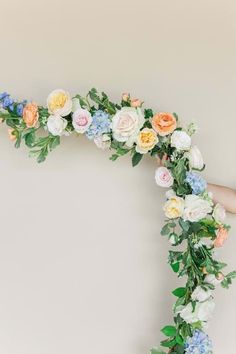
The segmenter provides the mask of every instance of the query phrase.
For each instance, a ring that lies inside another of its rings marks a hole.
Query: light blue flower
[[[186,342],[185,345],[185,353],[188,354],[211,354],[213,353],[212,342],[209,338],[207,334],[202,331],[198,330],[195,330],[192,337],[188,337]]]
[[[197,195],[201,193],[206,189],[207,185],[206,181],[197,173],[193,172],[187,172],[186,178],[186,182],[191,186],[192,192],[192,193]]]
[[[111,129],[111,122],[108,114],[102,111],[103,110],[99,110],[95,112],[95,113],[92,117],[92,123],[86,133],[86,134],[89,139],[93,139],[105,133],[109,133]]]
[[[0,100],[2,100],[7,96],[8,96],[10,95],[6,92],[2,92],[4,93],[0,93]]]
[[[23,113],[24,106],[21,102],[19,105],[18,103],[16,110],[17,108],[17,112],[18,116],[22,117]]]
[[[12,109],[14,101],[13,100],[9,95],[7,95],[3,98],[2,105],[2,106],[4,109],[9,108],[11,107]]]

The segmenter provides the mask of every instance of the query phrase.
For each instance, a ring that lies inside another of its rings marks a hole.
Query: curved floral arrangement
[[[9,133],[10,139],[15,141],[15,146],[19,147],[23,140],[30,149],[30,155],[36,157],[38,162],[44,161],[50,151],[60,144],[60,138],[63,134],[68,136],[74,132],[78,134],[84,134],[101,149],[109,149],[113,151],[110,159],[114,161],[119,157],[127,154],[131,154],[133,166],[137,165],[146,153],[162,162],[155,172],[155,178],[157,185],[168,188],[164,210],[166,218],[165,224],[161,231],[162,236],[167,236],[173,248],[169,252],[168,262],[178,277],[186,277],[186,285],[173,290],[173,294],[177,299],[173,308],[173,324],[165,326],[162,331],[167,338],[160,343],[163,349],[153,348],[151,354],[182,353],[205,354],[212,353],[212,343],[205,331],[215,306],[213,298],[213,291],[218,284],[227,289],[236,275],[236,271],[224,275],[223,270],[227,265],[218,260],[215,253],[215,248],[221,247],[228,236],[229,226],[225,224],[225,210],[220,204],[214,205],[211,194],[207,192],[207,184],[199,173],[205,168],[202,156],[197,146],[192,145],[192,135],[196,132],[195,124],[190,124],[187,128],[181,127],[177,115],[163,112],[154,113],[152,109],[143,109],[143,102],[138,99],[132,99],[129,94],[123,94],[121,102],[117,104],[111,102],[105,93],[100,94],[93,87],[84,98],[77,94],[73,99],[65,90],[55,90],[48,96],[47,107],[39,106],[35,103],[19,102],[14,101],[7,92],[0,94],[0,117],[9,127]],[[185,245],[176,251],[174,247],[181,245]]]

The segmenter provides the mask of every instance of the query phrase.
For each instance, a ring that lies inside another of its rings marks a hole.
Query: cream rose
[[[104,134],[100,136],[99,136],[94,139],[94,143],[95,143],[97,147],[103,150],[109,149],[111,145],[111,139],[109,135],[108,134]]]
[[[157,184],[158,185],[162,187],[168,188],[172,186],[174,181],[173,177],[170,171],[165,167],[161,166],[162,167],[158,167],[155,173],[155,180]]]
[[[144,154],[153,149],[154,147],[158,142],[158,138],[156,133],[153,129],[145,128],[139,132],[139,133],[136,140],[136,151],[141,154]]]
[[[166,216],[167,218],[172,219],[180,217],[183,215],[184,205],[184,199],[177,196],[173,196],[166,202],[163,208]]]
[[[177,130],[175,131],[174,131],[171,137],[171,146],[177,148],[175,149],[182,151],[180,150],[186,151],[190,149],[191,145],[191,137],[184,131]]]
[[[85,109],[79,108],[73,113],[72,118],[72,124],[74,128],[77,133],[85,133],[88,129],[92,122],[92,117],[89,111],[88,111]]]
[[[214,208],[213,212],[213,216],[216,221],[221,224],[223,224],[226,217],[226,212],[224,207],[218,203],[217,203]]]
[[[201,286],[197,286],[193,292],[191,296],[192,300],[195,301],[203,302],[207,300],[211,297],[212,293],[212,291],[210,290],[204,290]]]
[[[132,147],[137,136],[144,123],[144,117],[141,111],[141,109],[137,108],[138,109],[131,107],[123,107],[122,109],[117,112],[114,116],[112,120],[112,130],[114,139],[120,142],[125,142],[127,146]]]
[[[209,201],[203,199],[196,195],[187,195],[185,199],[185,206],[183,214],[183,219],[186,220],[193,222],[196,222],[206,217],[208,213],[212,213],[212,207]]]
[[[215,304],[213,300],[211,299],[208,300],[204,302],[197,302],[194,310],[191,302],[184,307],[179,310],[177,310],[177,313],[179,313],[181,318],[188,323],[195,323],[199,321],[203,321],[205,322],[209,320],[210,319],[215,308]]]
[[[53,115],[59,115],[63,117],[68,115],[71,113],[72,109],[72,100],[70,97],[69,93],[61,89],[58,89],[51,92],[47,99],[47,105],[49,113]]]
[[[67,120],[58,115],[52,115],[48,117],[47,126],[48,130],[52,135],[56,136],[60,136],[64,134],[65,134],[65,130],[67,125]]]
[[[189,164],[192,169],[202,170],[204,166],[204,163],[202,155],[200,151],[197,146],[192,146],[189,151],[186,155],[189,160]]]

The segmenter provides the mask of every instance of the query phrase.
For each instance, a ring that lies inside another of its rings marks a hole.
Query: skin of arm
[[[226,210],[231,213],[236,213],[236,190],[223,186],[212,184],[208,184],[208,188],[207,188],[209,192],[212,192],[214,202],[223,205]]]

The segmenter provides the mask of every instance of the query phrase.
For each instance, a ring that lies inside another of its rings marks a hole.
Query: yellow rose
[[[141,154],[144,154],[153,149],[154,147],[158,142],[158,138],[156,133],[153,129],[145,128],[144,129],[140,131],[136,140],[136,151]]]
[[[72,110],[72,100],[70,96],[66,91],[59,89],[58,90],[54,90],[48,97],[47,102],[47,106],[50,114],[53,115],[59,115],[63,117],[64,117],[70,114]]]
[[[177,196],[173,196],[165,203],[164,208],[163,207],[166,217],[167,217],[171,219],[177,218],[182,216],[183,215],[184,205],[184,199]]]

